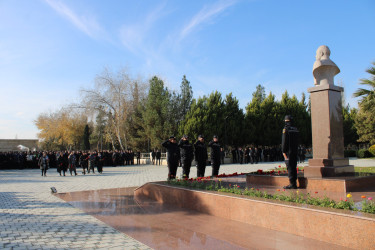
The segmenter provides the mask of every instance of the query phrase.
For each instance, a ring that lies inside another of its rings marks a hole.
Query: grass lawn
[[[354,170],[355,168],[355,172],[361,172],[359,173],[363,172],[370,173],[375,173],[375,167],[355,167]]]

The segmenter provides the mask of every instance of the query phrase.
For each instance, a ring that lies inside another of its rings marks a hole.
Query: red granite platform
[[[292,234],[253,225],[240,221],[236,221],[199,212],[195,210],[180,208],[139,196],[134,199],[134,188],[121,188],[102,190],[66,193],[57,195],[76,207],[106,223],[124,233],[155,249],[278,249],[346,249],[341,246]],[[250,209],[242,213],[251,213]]]
[[[341,177],[310,178],[304,178],[303,175],[299,175],[297,181],[298,187],[305,189],[309,191],[320,191],[341,192],[345,193],[346,192],[375,191],[375,175],[369,176],[357,177],[353,176]],[[247,187],[256,186],[268,186],[281,187],[285,186],[289,184],[289,180],[287,176],[272,176],[266,175],[248,174],[246,177]]]
[[[375,216],[361,213],[335,209],[320,209],[313,207],[291,204],[241,197],[213,192],[192,190],[179,187],[173,187],[157,183],[147,183],[135,191],[135,197],[148,197],[161,203],[170,204],[182,208],[186,208],[193,211],[197,211],[221,218],[243,223],[292,234],[336,244],[345,247],[360,249],[372,249],[374,245],[375,225]]]

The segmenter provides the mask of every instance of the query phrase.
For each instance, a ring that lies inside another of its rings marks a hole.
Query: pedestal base
[[[304,168],[304,177],[307,178],[316,178],[329,177],[350,176],[354,176],[354,167],[353,165],[335,166],[315,166],[311,165],[309,166]]]

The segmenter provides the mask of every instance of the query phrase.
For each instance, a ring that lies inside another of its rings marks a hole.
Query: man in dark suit
[[[169,171],[168,175],[168,179],[175,179],[180,156],[180,152],[179,148],[177,144],[176,138],[173,136],[172,135],[169,139],[162,143],[162,146],[166,148],[167,152],[167,162]]]
[[[285,161],[287,167],[289,180],[290,184],[283,189],[297,189],[297,169],[296,171],[297,166],[298,148],[299,132],[297,128],[292,126],[292,117],[289,115],[285,115],[285,126],[282,132],[282,151]]]

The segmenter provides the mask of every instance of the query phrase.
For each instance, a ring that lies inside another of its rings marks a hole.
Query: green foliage
[[[253,143],[259,145],[277,145],[281,143],[281,132],[284,126],[284,118],[287,113],[294,117],[294,124],[300,131],[300,140],[301,144],[310,145],[311,143],[311,120],[304,94],[302,95],[301,102],[297,100],[296,96],[290,98],[287,91],[284,93],[280,102],[275,100],[275,96],[271,93],[265,99],[257,98],[260,95],[256,93],[261,89],[257,87],[257,91],[253,93],[253,98],[246,108],[246,112],[244,130],[247,139],[247,143]]]
[[[189,111],[192,103],[193,97],[193,91],[189,81],[187,79],[185,75],[184,75],[182,79],[182,81],[180,87],[181,92],[180,93],[178,96],[178,103],[179,111],[178,109],[179,116],[179,120],[183,120],[185,117],[185,116]]]
[[[370,87],[370,90],[362,88],[360,88],[352,95],[355,97],[361,97],[359,104],[359,108],[360,108],[355,120],[355,126],[358,132],[360,142],[368,142],[375,145],[375,62],[373,62],[373,66],[365,71],[370,74],[370,79],[361,79],[359,84],[364,85]]]
[[[359,139],[355,125],[355,119],[357,115],[357,110],[355,109],[350,109],[349,105],[345,106],[347,107],[343,107],[343,127],[344,141],[344,145],[346,146],[350,144],[357,144],[357,140]]]
[[[279,189],[275,193],[271,194],[261,190],[252,188],[248,189],[249,188],[242,189],[238,184],[229,184],[220,180],[213,180],[208,177],[203,178],[179,179],[169,180],[167,184],[181,186],[220,192],[247,196],[252,197],[277,200],[315,206],[331,208],[365,212],[375,214],[375,204],[370,196],[367,200],[364,195],[363,198],[362,204],[360,209],[356,208],[354,203],[351,198],[337,202],[334,200],[327,197],[322,198],[310,196],[310,193],[304,194],[298,191],[294,192],[286,192]]]
[[[171,120],[171,94],[168,89],[164,86],[164,82],[158,77],[154,76],[154,77],[150,79],[149,84],[150,84],[148,96],[143,110],[142,116],[144,123],[144,128],[146,137],[150,140],[150,144],[151,148],[160,147],[160,143],[171,135],[174,124],[176,121]]]
[[[372,157],[372,154],[366,149],[360,149],[359,151],[358,149],[357,156],[359,158],[368,158]]]
[[[370,74],[370,78],[368,79],[360,79],[360,80],[359,84],[364,85],[371,88],[370,89],[370,90],[362,88],[360,88],[352,95],[355,97],[361,97],[360,104],[364,111],[368,111],[375,115],[375,108],[375,62],[372,62],[373,66],[366,70],[366,72]]]
[[[372,145],[368,150],[372,155],[373,156],[375,157],[375,145]]]
[[[184,120],[180,123],[179,132],[181,134],[186,134],[190,136],[190,138],[197,138],[199,134],[204,134],[208,140],[214,135],[218,135],[220,140],[224,137],[225,127],[225,104],[221,97],[221,93],[214,91],[209,97],[205,96],[197,99],[199,100],[193,100],[190,110],[186,115]]]
[[[344,157],[356,157],[357,155],[357,151],[355,150],[344,150]]]
[[[83,140],[83,147],[84,145],[83,149],[86,150],[90,150],[90,133],[91,135],[88,124],[87,123],[84,129]]]
[[[375,115],[373,114],[369,111],[366,111],[363,109],[361,107],[355,118],[355,125],[359,137],[358,141],[360,142],[364,142],[368,143],[375,144]]]

